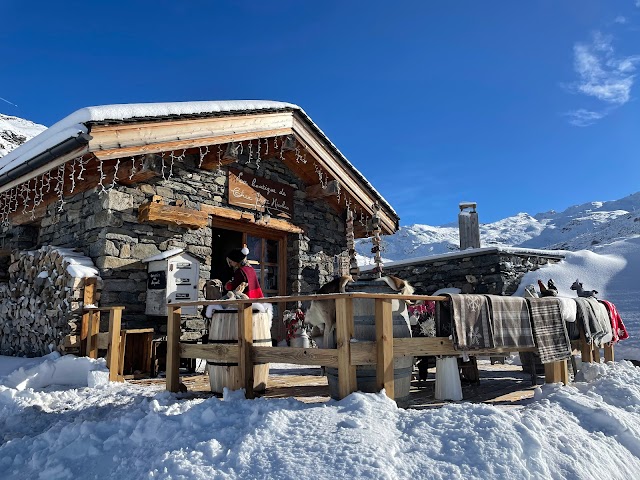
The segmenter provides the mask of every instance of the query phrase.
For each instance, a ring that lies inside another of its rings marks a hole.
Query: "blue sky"
[[[640,66],[640,0],[347,2],[343,1],[122,1],[68,2],[1,0],[0,13],[0,112],[50,125],[83,106],[119,103],[238,99],[267,99],[298,103],[398,212],[402,225],[421,223],[439,225],[456,221],[459,201],[477,201],[480,222],[487,223],[521,212],[536,213],[595,200],[615,200],[639,190],[640,120],[638,73]]]

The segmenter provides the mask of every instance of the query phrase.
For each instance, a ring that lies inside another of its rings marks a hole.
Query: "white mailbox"
[[[143,263],[148,263],[148,273],[146,307],[145,314],[150,315],[167,316],[167,303],[190,301],[198,300],[199,262],[195,257],[183,252],[183,249],[172,249],[142,260]],[[196,307],[183,307],[181,311],[183,315],[193,315],[197,313]]]

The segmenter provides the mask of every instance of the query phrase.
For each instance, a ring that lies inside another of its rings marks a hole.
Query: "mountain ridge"
[[[0,158],[6,155],[13,150],[35,136],[44,131],[47,127],[19,117],[7,115],[0,113]]]
[[[640,191],[619,199],[608,201],[594,201],[571,206],[560,212],[552,210],[533,215],[522,212],[495,222],[480,225],[481,247],[502,246],[549,250],[592,250],[598,246],[618,240],[640,235]],[[421,224],[416,224],[400,228],[395,234],[382,237],[382,255],[386,262],[404,260],[432,255],[459,251],[459,232],[457,227],[450,223],[440,227]],[[361,239],[355,242],[360,264],[371,264],[371,239]]]

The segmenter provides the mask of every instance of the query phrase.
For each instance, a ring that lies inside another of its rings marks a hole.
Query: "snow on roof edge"
[[[176,115],[186,115],[243,111],[274,110],[297,110],[341,159],[397,218],[399,227],[399,217],[396,211],[365,177],[346,157],[300,106],[291,103],[266,100],[226,100],[222,101],[207,101],[119,104],[83,107],[57,122],[46,130],[17,148],[0,158],[0,174],[10,171],[21,164],[66,140],[88,132],[87,124],[94,122],[117,121],[150,117],[166,117]]]
[[[519,254],[542,255],[565,258],[566,250],[552,250],[534,249],[513,247],[493,246],[445,253],[413,258],[384,263],[384,267],[394,267],[414,264],[429,261],[433,261],[473,255],[478,255],[491,252],[499,252]],[[374,264],[370,265],[360,266],[360,272],[366,272],[371,271],[377,266]]]

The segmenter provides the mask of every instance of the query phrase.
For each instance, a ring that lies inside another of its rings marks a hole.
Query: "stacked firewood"
[[[25,252],[14,252],[11,257],[8,284],[0,284],[0,355],[39,356],[47,354],[54,350],[62,351],[65,336],[79,334],[82,316],[85,278],[97,276],[97,271],[90,259],[75,251],[46,245],[38,250]]]

